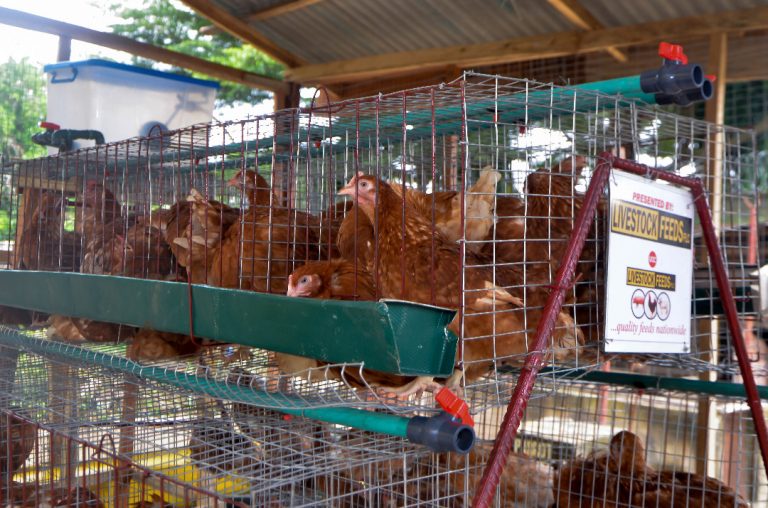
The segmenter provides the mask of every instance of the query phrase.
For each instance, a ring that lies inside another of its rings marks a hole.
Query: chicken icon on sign
[[[645,303],[644,307],[645,313],[645,318],[652,319],[656,316],[658,299],[656,293],[653,291],[647,291],[645,298]]]

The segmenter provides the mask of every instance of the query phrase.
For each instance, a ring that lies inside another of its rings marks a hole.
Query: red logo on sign
[[[652,268],[656,266],[657,260],[656,252],[652,251],[649,253],[648,260],[649,264]]]

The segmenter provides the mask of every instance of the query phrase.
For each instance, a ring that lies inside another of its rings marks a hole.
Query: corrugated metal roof
[[[310,63],[356,58],[386,53],[494,41],[517,37],[569,30],[573,26],[545,2],[537,0],[325,0],[294,11],[252,24],[258,31],[278,45]],[[263,0],[216,0],[216,4],[229,12],[240,15],[282,3]]]
[[[587,9],[602,23],[606,26],[615,26],[628,25],[728,11],[768,5],[768,1],[764,0],[645,0],[638,1],[626,0],[580,0],[581,4]]]
[[[231,14],[241,17],[241,16],[260,11],[276,6],[287,3],[286,0],[226,0],[224,1],[216,1],[215,4],[224,9]]]
[[[575,30],[574,26],[544,0],[323,0],[259,21],[250,21],[252,26],[275,44],[311,64],[423,49],[491,42],[520,37]],[[767,0],[579,0],[606,27],[629,25],[768,5]],[[244,20],[248,14],[291,2],[286,0],[214,0],[215,5]]]

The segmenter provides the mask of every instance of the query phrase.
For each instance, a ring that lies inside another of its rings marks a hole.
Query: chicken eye
[[[366,188],[368,186],[368,182],[366,181],[361,181],[360,183],[360,187],[362,188]]]
[[[309,280],[308,276],[304,276],[299,280],[299,284],[306,284],[310,281]]]

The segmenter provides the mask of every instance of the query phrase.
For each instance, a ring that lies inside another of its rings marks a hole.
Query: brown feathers
[[[584,459],[574,459],[560,468],[555,487],[556,506],[562,508],[603,508],[624,506],[634,508],[689,508],[748,507],[747,503],[732,489],[718,480],[692,473],[672,471],[657,471],[646,464],[644,447],[639,437],[629,431],[622,431],[613,436],[608,452],[594,452]]]
[[[327,299],[352,300],[371,300],[375,298],[374,284],[370,274],[360,269],[356,269],[354,264],[342,259],[336,259],[325,262],[321,261],[308,263],[298,268],[289,276],[287,296]]]
[[[511,294],[504,289],[504,299],[495,299],[497,286],[521,287],[525,282],[516,271],[496,273],[485,265],[485,260],[468,251],[464,260],[466,268],[462,273],[459,250],[439,233],[433,235],[431,224],[417,213],[401,215],[402,202],[387,183],[370,176],[358,174],[339,193],[356,197],[357,204],[374,225],[379,256],[376,277],[379,295],[386,298],[395,298],[458,309],[462,302],[461,285],[464,291],[463,303],[466,308],[463,331],[458,329],[460,322],[455,319],[450,328],[464,339],[462,362],[471,368],[465,371],[474,377],[482,375],[494,366],[496,357],[509,358],[527,353],[533,338],[533,333],[541,312],[537,309],[525,309],[521,307],[522,290],[515,290],[520,294]],[[567,314],[560,313],[558,320],[560,326],[553,331],[552,348],[567,354],[583,341],[583,337]],[[491,307],[496,312],[488,313],[489,290]],[[450,385],[459,381],[452,378]],[[536,292],[535,287],[526,292]]]

